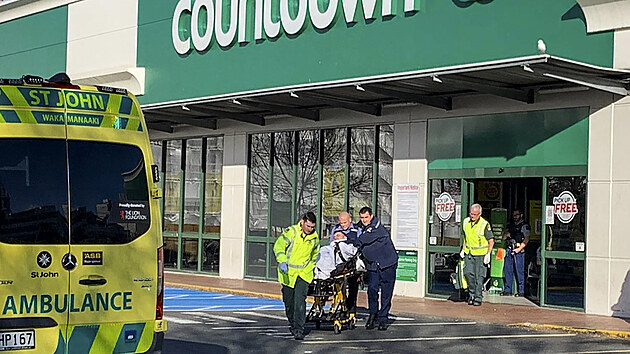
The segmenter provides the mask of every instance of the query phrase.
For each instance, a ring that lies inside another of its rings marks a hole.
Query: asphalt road
[[[297,341],[290,335],[280,300],[250,298],[225,294],[207,293],[169,288],[166,293],[166,315],[168,326],[163,353],[301,353],[305,354],[316,353],[460,353],[464,352],[479,353],[616,353],[630,352],[630,341],[619,339],[561,332],[543,332],[517,327],[476,322],[400,314],[391,320],[391,325],[387,331],[365,330],[365,308],[359,315],[358,327],[353,330],[345,329],[339,334],[334,334],[332,325],[324,323],[319,330],[312,323],[307,325],[307,335],[305,341]]]

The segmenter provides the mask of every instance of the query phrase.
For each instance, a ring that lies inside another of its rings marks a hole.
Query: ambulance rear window
[[[68,153],[70,185],[70,196],[72,208],[71,217],[71,244],[118,244],[127,243],[142,235],[149,229],[150,219],[147,175],[142,151],[136,146],[111,143],[84,141],[68,141]]]
[[[66,157],[66,148],[64,140],[43,139],[0,139],[0,178],[0,242],[16,244],[68,244],[68,230],[67,209],[68,203]]]
[[[67,141],[60,139],[0,139],[0,173],[0,242],[15,244],[116,244],[127,243],[147,232],[151,223],[150,216],[147,175],[142,152],[137,146],[89,141]],[[68,200],[68,185],[70,185],[70,204]]]

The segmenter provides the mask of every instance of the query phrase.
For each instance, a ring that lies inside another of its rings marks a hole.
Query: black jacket
[[[366,269],[370,271],[375,271],[378,269],[385,269],[397,264],[398,260],[398,256],[389,233],[375,216],[369,225],[363,227],[363,231],[355,244],[361,251],[366,261]]]

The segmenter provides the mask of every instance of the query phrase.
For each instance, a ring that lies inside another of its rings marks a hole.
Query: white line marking
[[[572,352],[575,354],[586,354],[605,353],[625,353],[630,352],[630,349],[619,349],[617,350],[610,350],[594,351],[590,351]]]
[[[394,315],[390,316],[390,318],[396,321],[400,320],[405,321],[413,321],[416,319],[412,318],[405,317],[393,316]]]
[[[246,315],[262,317],[268,318],[281,320],[286,321],[287,319],[286,317],[273,315],[264,313],[259,313],[247,311],[240,311],[238,312],[233,312],[236,314],[242,315]]]
[[[192,320],[177,318],[175,317],[165,316],[165,320],[166,318],[167,322],[171,322],[179,324],[201,324],[202,322]]]
[[[255,323],[258,321],[252,320],[244,319],[228,316],[224,316],[216,315],[205,313],[195,313],[196,316],[227,321],[231,322],[240,323]]]
[[[180,294],[182,295],[178,295],[169,297],[165,297],[164,300],[169,300],[179,298],[186,297],[190,296],[187,294]]]
[[[214,300],[217,299],[222,299],[227,298],[234,297],[234,295],[228,294],[225,295],[213,297],[210,298]]]
[[[252,310],[263,310],[271,308],[278,306],[279,305],[265,305],[261,306],[251,309]]]
[[[435,323],[394,323],[390,325],[393,326],[433,326],[452,325],[475,325],[478,323],[474,322],[437,322]]]
[[[394,338],[372,339],[360,340],[354,339],[350,341],[355,344],[360,343],[389,342],[398,342],[421,341],[438,341],[461,340],[493,339],[505,339],[528,338],[543,338],[566,337],[573,337],[577,334],[535,334],[533,335],[500,335],[478,336],[447,337],[428,337],[406,338]],[[336,344],[347,343],[351,340],[346,341],[340,340],[331,340],[327,341],[304,341],[305,344]]]
[[[238,326],[220,327],[211,328],[214,330],[246,330],[257,329],[262,330],[260,329],[279,328],[288,328],[288,324],[283,326]]]

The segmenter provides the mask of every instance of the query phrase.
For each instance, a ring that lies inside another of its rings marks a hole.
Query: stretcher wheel
[[[340,334],[341,332],[341,324],[337,322],[335,322],[334,325],[334,333],[336,334]]]
[[[318,331],[321,327],[321,321],[317,320],[315,323],[315,326],[317,330],[318,328]]]

